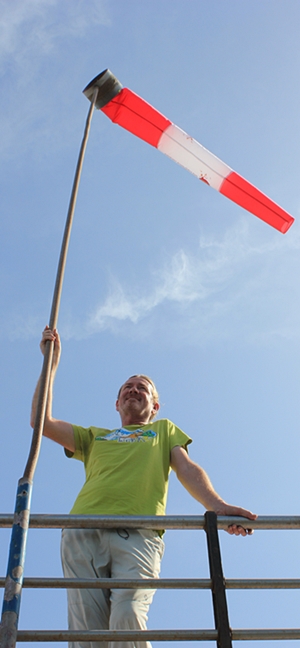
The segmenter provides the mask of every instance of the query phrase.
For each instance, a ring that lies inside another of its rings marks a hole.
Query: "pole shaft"
[[[1,648],[15,648],[16,643],[23,576],[28,527],[30,512],[30,500],[33,478],[39,455],[44,423],[53,355],[53,342],[47,342],[41,377],[36,418],[29,455],[23,476],[19,482],[11,541],[0,630]],[[59,310],[65,267],[75,207],[83,161],[87,143],[91,120],[99,90],[95,88],[93,99],[89,109],[77,163],[69,205],[59,260],[49,323],[51,329],[56,328]]]
[[[5,586],[0,633],[0,642],[1,648],[14,648],[16,642],[18,621],[24,569],[27,535],[29,522],[30,504],[32,487],[32,483],[23,478],[19,480],[17,492],[13,527],[12,530],[8,564]]]
[[[57,324],[62,288],[68,249],[73,219],[80,178],[90,127],[90,125],[98,92],[96,87],[94,94],[93,100],[90,106],[87,118],[83,137],[78,158],[68,210],[58,266],[51,310],[49,324],[51,330],[55,329]],[[34,474],[39,454],[44,423],[45,414],[51,370],[53,353],[53,342],[47,342],[42,371],[35,426],[33,432],[31,447],[28,459],[23,476],[32,481]]]

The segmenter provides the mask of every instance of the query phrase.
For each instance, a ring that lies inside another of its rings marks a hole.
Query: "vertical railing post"
[[[218,648],[232,648],[231,630],[229,624],[225,585],[223,574],[217,524],[217,515],[211,511],[205,512],[205,528],[207,540],[210,573],[212,584],[212,592],[215,626],[218,632],[217,644]]]

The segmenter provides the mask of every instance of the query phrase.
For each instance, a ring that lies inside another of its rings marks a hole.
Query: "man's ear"
[[[115,407],[116,407],[116,411],[120,412],[119,411],[119,400],[117,399]]]
[[[160,404],[158,402],[154,404],[153,405],[153,410],[157,413],[160,408]]]

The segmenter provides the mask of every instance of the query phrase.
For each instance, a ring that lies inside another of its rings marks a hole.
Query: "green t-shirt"
[[[169,420],[163,419],[141,426],[133,425],[111,431],[95,427],[85,428],[73,426],[75,438],[75,454],[66,451],[67,456],[83,461],[85,466],[86,480],[70,512],[72,514],[103,515],[165,515],[170,467],[170,451],[176,446],[186,447],[192,440]]]

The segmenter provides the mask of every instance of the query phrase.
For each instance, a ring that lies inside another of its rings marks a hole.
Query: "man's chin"
[[[134,411],[136,412],[141,410],[141,406],[140,402],[135,399],[131,399],[127,401],[126,401],[124,409],[127,412]]]

